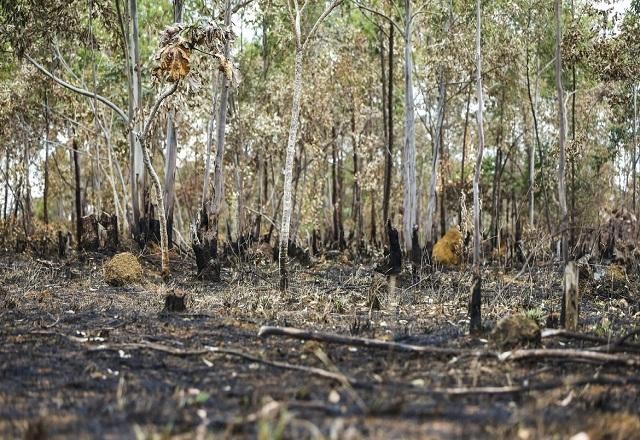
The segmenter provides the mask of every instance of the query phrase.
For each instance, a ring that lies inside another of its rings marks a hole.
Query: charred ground
[[[207,284],[193,280],[190,261],[173,260],[174,278],[163,285],[153,257],[142,257],[146,281],[133,287],[112,287],[103,282],[103,255],[87,254],[64,262],[5,254],[0,257],[0,437],[66,438],[72,435],[81,438],[222,438],[226,437],[295,438],[461,438],[553,438],[586,432],[593,438],[638,438],[640,433],[639,367],[547,359],[504,362],[494,358],[407,353],[273,337],[258,338],[260,325],[279,325],[430,346],[477,349],[488,349],[487,336],[469,337],[466,313],[471,274],[464,270],[422,274],[420,281],[399,277],[397,307],[387,295],[384,278],[374,274],[373,266],[321,260],[309,268],[297,268],[287,293],[277,291],[277,269],[271,265],[246,264],[222,271],[226,282]],[[548,264],[519,272],[487,268],[484,274],[484,322],[488,332],[498,319],[510,313],[524,312],[543,323],[558,307],[561,279],[555,266]],[[616,280],[606,276],[583,284],[580,332],[612,341],[632,329],[640,316],[636,280],[627,275]],[[266,364],[262,360],[316,368],[356,378],[357,385]],[[172,292],[188,297],[187,313],[163,312],[165,294]],[[596,342],[554,337],[541,340],[544,347],[577,348],[600,345]],[[200,353],[206,346],[238,351],[261,361],[216,352]],[[569,384],[580,379],[594,383],[579,386]],[[527,390],[549,384],[548,390]],[[524,389],[509,391],[507,386],[520,386]]]

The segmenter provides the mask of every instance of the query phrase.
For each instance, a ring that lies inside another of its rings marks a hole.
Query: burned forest
[[[638,222],[638,94],[640,90],[640,0],[0,0],[0,439],[274,439],[640,439],[640,226]]]

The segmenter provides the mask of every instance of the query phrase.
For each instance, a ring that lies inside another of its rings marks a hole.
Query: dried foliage
[[[174,82],[184,79],[189,73],[191,69],[191,57],[194,50],[210,55],[218,60],[220,72],[221,70],[229,82],[235,81],[235,76],[231,62],[221,53],[225,44],[233,39],[233,34],[229,29],[211,20],[202,19],[191,25],[179,23],[168,26],[161,34],[159,47],[155,57],[158,65],[154,70],[154,75],[159,78]]]

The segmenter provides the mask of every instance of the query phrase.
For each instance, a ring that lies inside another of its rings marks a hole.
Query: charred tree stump
[[[103,212],[100,218],[99,225],[102,229],[100,229],[100,247],[109,251],[116,251],[119,245],[118,226],[118,217],[115,215],[110,215]]]
[[[482,278],[478,270],[474,274],[471,289],[471,296],[469,309],[470,313],[470,332],[473,334],[477,334],[481,332],[482,325],[481,314],[481,284]]]
[[[400,273],[402,268],[402,252],[400,247],[398,231],[392,225],[390,219],[387,219],[386,227],[388,240],[389,240],[389,253],[382,264],[377,266],[374,270],[385,275],[396,275]]]
[[[68,236],[60,230],[57,231],[58,253],[58,257],[60,258],[64,258],[66,257],[68,241]]]
[[[221,269],[218,258],[217,229],[217,219],[215,215],[207,213],[206,207],[203,207],[199,217],[199,226],[193,231],[192,248],[196,256],[197,274],[198,280],[218,282],[221,281],[220,273]]]
[[[395,288],[397,275],[402,271],[402,254],[400,246],[398,231],[392,225],[390,219],[387,219],[386,227],[388,242],[389,240],[389,253],[384,262],[375,268],[376,271],[387,276],[388,296],[391,303],[395,302]]]
[[[313,229],[312,233],[311,244],[311,248],[312,256],[316,257],[317,256],[319,255],[318,243],[319,239],[318,233],[316,229]]]
[[[414,225],[412,233],[412,249],[411,253],[412,265],[412,275],[415,282],[417,280],[422,263],[422,258],[423,256],[419,241],[418,226]]]
[[[81,231],[79,246],[79,250],[90,251],[98,251],[100,244],[99,225],[95,215],[91,214],[80,219]]]
[[[165,303],[163,311],[166,312],[184,312],[187,310],[187,306],[188,298],[186,294],[182,295],[173,292],[165,295]]]

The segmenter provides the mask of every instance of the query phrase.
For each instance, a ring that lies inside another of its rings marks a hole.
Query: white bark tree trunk
[[[481,0],[476,0],[477,15],[476,30],[476,46],[475,50],[476,62],[476,81],[478,110],[477,111],[478,139],[478,147],[475,171],[473,182],[473,219],[474,223],[473,252],[473,268],[474,276],[469,307],[470,323],[470,331],[477,332],[481,330],[481,274],[480,269],[481,247],[481,231],[480,218],[481,214],[480,197],[480,189],[479,185],[484,146],[483,109],[484,105],[483,96],[482,73],[481,32]]]
[[[557,170],[559,204],[560,212],[560,225],[562,237],[562,256],[565,266],[568,261],[567,218],[567,204],[565,180],[566,150],[565,152],[566,128],[564,93],[562,82],[562,65],[561,42],[562,38],[561,27],[561,0],[555,0],[556,59],[555,68],[556,84],[558,99],[559,145],[558,172]]]
[[[444,113],[446,93],[446,89],[444,72],[444,68],[442,65],[438,67],[438,91],[439,89],[437,108],[437,121],[434,135],[434,139],[432,155],[432,166],[428,194],[428,198],[426,218],[426,242],[427,246],[432,246],[434,241],[433,234],[433,227],[436,204],[436,187],[438,172],[439,154],[442,149],[442,133],[444,121]]]
[[[166,209],[165,213],[167,221],[169,240],[168,245],[171,247],[173,223],[173,216],[175,200],[175,175],[177,152],[177,133],[175,123],[175,108],[170,108],[167,115],[166,138],[165,173],[164,182],[164,191],[163,196],[166,205]],[[183,0],[174,0],[173,10],[174,14],[174,23],[178,23],[182,21],[183,5]]]
[[[294,78],[291,117],[286,153],[284,176],[284,189],[282,207],[282,214],[279,245],[279,260],[280,288],[284,290],[288,287],[287,262],[292,202],[292,188],[293,164],[295,153],[297,134],[299,126],[299,117],[302,88],[303,62],[303,51],[302,47],[298,46],[295,51]]]
[[[479,268],[481,252],[481,234],[480,217],[481,213],[480,198],[480,190],[479,186],[484,145],[483,112],[484,102],[483,97],[482,66],[481,41],[481,0],[477,0],[477,19],[476,42],[476,76],[477,98],[478,107],[477,114],[478,142],[478,147],[474,177],[473,182],[473,208],[474,230],[474,239],[473,264],[475,268]]]
[[[128,0],[128,22],[129,26],[128,33],[128,68],[129,90],[129,120],[131,130],[129,135],[130,151],[130,178],[133,218],[133,228],[135,232],[139,229],[140,210],[140,206],[142,202],[142,196],[144,177],[144,169],[142,148],[134,132],[139,132],[143,129],[140,118],[141,98],[140,52],[139,43],[138,21],[137,8],[137,0]]]
[[[410,0],[405,0],[405,30],[404,28],[405,46],[404,50],[405,54],[404,76],[405,80],[405,117],[403,163],[403,178],[404,186],[403,209],[403,234],[405,247],[405,251],[409,254],[412,250],[412,236],[413,228],[416,224],[417,212],[416,165],[415,160],[416,156],[415,145],[415,117],[414,112],[413,75],[412,42],[411,44],[412,30],[411,25],[412,20],[411,11],[411,4]]]

